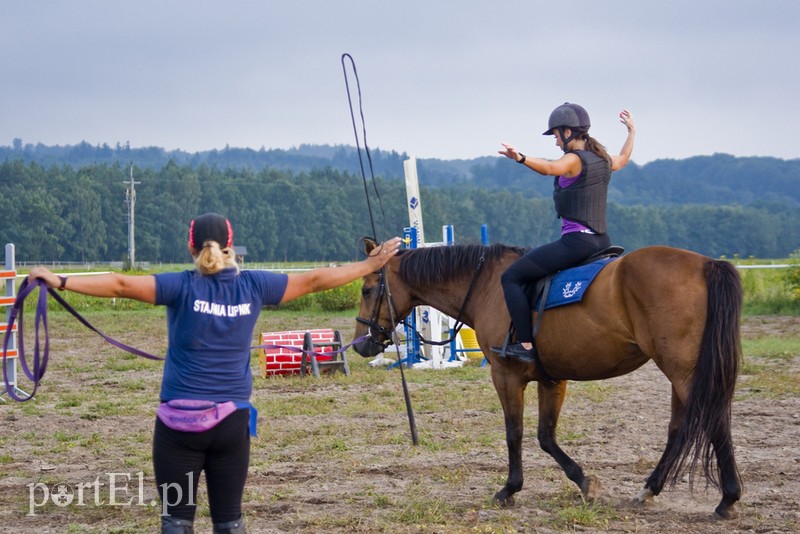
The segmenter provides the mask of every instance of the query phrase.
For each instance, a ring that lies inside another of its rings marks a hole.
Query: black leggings
[[[233,521],[240,517],[242,499],[249,463],[250,440],[249,431],[249,409],[239,409],[227,417],[215,427],[204,432],[195,433],[178,431],[169,428],[161,420],[156,419],[153,443],[153,459],[156,482],[162,505],[162,513],[179,519],[193,521],[196,509],[198,481],[201,471],[205,470],[211,517],[214,523]]]
[[[528,299],[525,288],[541,277],[576,265],[593,254],[609,247],[611,242],[607,234],[590,234],[578,232],[572,232],[564,235],[557,241],[532,249],[505,270],[501,279],[505,299],[516,334],[517,342],[533,342],[531,311],[532,304]]]

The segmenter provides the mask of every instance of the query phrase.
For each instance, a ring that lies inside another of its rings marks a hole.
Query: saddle
[[[529,300],[532,304],[532,311],[537,311],[533,331],[534,341],[540,329],[543,313],[547,307],[551,284],[554,278],[564,273],[581,268],[585,266],[606,260],[594,273],[590,275],[592,279],[606,263],[624,254],[624,248],[619,246],[611,246],[590,256],[574,267],[550,274],[529,285],[525,290]],[[535,364],[539,372],[543,377],[551,382],[555,382],[543,367],[537,349],[534,353]],[[506,348],[510,343],[514,333],[513,324],[509,329],[503,344],[502,352],[504,353]]]
[[[540,307],[544,310],[540,302],[541,299],[546,299],[549,292],[549,288],[551,283],[556,276],[562,273],[603,260],[616,258],[620,256],[624,253],[624,248],[619,246],[611,246],[590,256],[576,265],[567,269],[553,273],[539,279],[534,283],[527,286],[526,291],[529,300],[532,304],[534,310]],[[538,329],[534,329],[534,336],[535,336]]]

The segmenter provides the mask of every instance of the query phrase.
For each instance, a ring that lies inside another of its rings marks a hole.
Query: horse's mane
[[[505,254],[510,252],[520,255],[526,250],[521,248],[496,243],[488,246],[480,244],[463,244],[459,245],[426,247],[400,251],[401,257],[399,275],[406,283],[418,285],[426,285],[439,283],[461,275],[473,273],[482,256],[487,263],[497,262]]]

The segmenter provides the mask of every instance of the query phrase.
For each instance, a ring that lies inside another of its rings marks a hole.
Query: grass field
[[[797,447],[790,422],[800,409],[800,334],[797,321],[780,323],[765,316],[745,320],[745,361],[736,402],[740,460],[748,490],[740,521],[720,524],[708,521],[716,493],[689,494],[687,488],[665,492],[659,507],[631,512],[616,500],[635,495],[659,455],[669,402],[660,374],[654,368],[635,372],[636,379],[572,384],[558,433],[562,446],[611,486],[612,500],[586,503],[552,460],[539,452],[535,444],[535,388],[529,390],[525,455],[527,483],[514,508],[501,510],[491,504],[491,496],[503,484],[506,461],[501,408],[486,368],[477,357],[461,368],[430,372],[406,371],[421,444],[412,447],[398,373],[370,367],[365,359],[350,354],[351,376],[260,378],[256,357],[254,403],[260,411],[260,437],[253,442],[250,475],[244,501],[250,532],[558,532],[566,531],[661,532],[663,528],[688,532],[728,532],[730,528],[791,533],[798,525],[796,516],[781,516],[777,510],[797,509],[798,467],[758,458],[770,450],[782,455]],[[159,514],[147,504],[138,505],[140,477],[144,504],[154,501],[150,443],[162,364],[121,353],[62,312],[50,313],[52,360],[35,401],[0,405],[5,431],[0,438],[0,506],[8,532],[156,532]],[[163,354],[165,334],[163,309],[88,312],[88,318],[103,331],[142,350]],[[337,328],[350,338],[354,313],[273,311],[263,314],[261,330]],[[99,479],[107,485],[100,490],[100,503],[59,507],[31,490],[35,485],[86,484]],[[108,472],[130,475],[129,492],[116,495],[134,504],[109,506]],[[788,424],[758,423],[760,415],[778,405],[787,405]],[[206,495],[200,490],[198,532],[210,531]],[[759,427],[758,439],[748,443],[750,425]],[[659,400],[650,408],[635,408],[637,402]],[[773,493],[777,483],[788,484],[785,493]]]
[[[666,532],[800,532],[800,441],[796,430],[800,409],[800,324],[797,311],[779,316],[762,314],[764,309],[782,309],[791,300],[783,294],[776,271],[759,270],[743,274],[748,314],[743,323],[744,359],[734,409],[734,438],[745,487],[740,519],[721,523],[708,519],[718,498],[714,490],[690,493],[685,482],[663,493],[653,507],[631,510],[623,503],[638,492],[663,449],[669,406],[669,389],[662,375],[650,364],[626,377],[599,382],[571,383],[558,431],[559,443],[588,471],[603,479],[608,499],[586,503],[551,458],[538,449],[536,438],[536,388],[528,388],[524,455],[526,482],[514,508],[496,508],[490,498],[504,483],[507,462],[502,411],[490,378],[490,368],[475,357],[463,367],[441,371],[405,371],[420,438],[419,447],[412,446],[398,372],[369,367],[369,361],[349,353],[351,376],[261,378],[255,353],[252,364],[255,378],[253,401],[260,413],[260,436],[253,441],[250,474],[244,500],[249,532]],[[123,353],[83,327],[62,310],[50,312],[51,360],[34,402],[0,404],[0,415],[5,431],[0,437],[0,514],[7,532],[157,532],[158,524],[150,446],[162,364]],[[65,293],[96,327],[121,341],[154,354],[165,354],[166,329],[163,309],[126,302],[96,301]],[[257,331],[299,330],[326,327],[342,330],[345,341],[353,334],[355,311],[325,312],[314,301],[302,309],[264,311]],[[84,503],[62,506],[44,498],[43,489],[59,485],[86,486]],[[200,489],[197,533],[211,530],[205,491]],[[126,492],[118,492],[113,506],[109,473],[127,476]],[[94,493],[94,480],[104,484]]]

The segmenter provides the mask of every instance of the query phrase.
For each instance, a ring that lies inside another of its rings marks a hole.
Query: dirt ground
[[[692,494],[685,479],[644,507],[632,508],[627,503],[639,492],[663,449],[669,412],[669,385],[654,365],[649,364],[631,375],[570,389],[559,426],[559,439],[564,449],[603,484],[605,496],[599,507],[583,504],[579,492],[535,442],[535,388],[528,390],[524,451],[525,485],[512,508],[501,509],[491,505],[491,497],[504,483],[507,467],[502,416],[486,369],[484,378],[429,374],[410,383],[422,445],[411,447],[404,407],[397,408],[397,370],[375,383],[346,379],[256,379],[255,401],[261,403],[262,435],[254,442],[244,506],[249,532],[624,532],[753,533],[800,532],[800,397],[792,393],[767,394],[742,374],[733,408],[734,441],[744,489],[738,517],[722,522],[711,518],[720,494],[698,483]],[[157,511],[153,510],[154,484],[148,458],[159,367],[124,359],[138,380],[92,378],[92,363],[67,365],[63,360],[49,369],[37,407],[0,403],[0,522],[3,532],[157,532]],[[81,481],[107,480],[110,472],[134,474],[120,500],[133,499],[133,506],[61,506],[45,500],[36,483],[52,486],[63,480],[74,490]],[[799,317],[755,317],[744,320],[743,338],[798,336]],[[81,397],[73,372],[110,390],[124,390],[110,417],[93,416],[104,402]],[[99,363],[109,349],[83,330],[54,341],[53,351],[97,351]],[[800,353],[781,359],[783,375],[800,377]],[[207,510],[196,520],[196,532],[211,532]],[[139,494],[136,472],[143,472],[143,499]],[[315,406],[315,416],[303,412],[301,403]],[[352,331],[352,320],[342,321],[342,332]],[[369,403],[375,411],[358,410],[359,403]],[[268,407],[281,402],[285,411],[274,412]],[[320,403],[332,405],[319,416]]]

